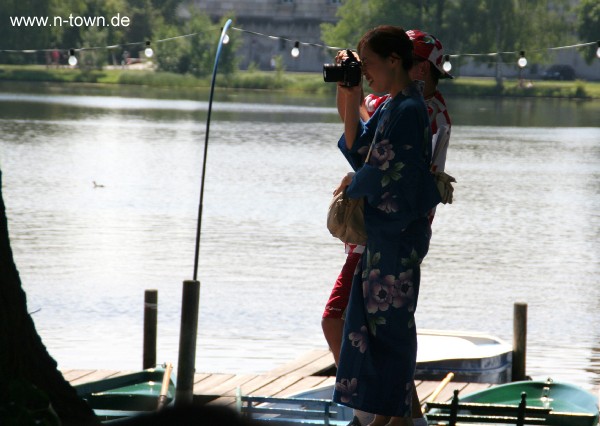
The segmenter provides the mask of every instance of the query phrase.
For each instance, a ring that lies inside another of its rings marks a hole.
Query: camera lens
[[[334,64],[324,64],[323,67],[323,76],[325,82],[338,82],[344,80],[344,71],[342,66]]]

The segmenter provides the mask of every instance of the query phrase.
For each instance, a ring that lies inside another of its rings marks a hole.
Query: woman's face
[[[393,74],[389,58],[383,58],[374,52],[367,46],[363,46],[360,53],[360,57],[362,64],[362,72],[370,88],[377,93],[388,93],[393,80]]]

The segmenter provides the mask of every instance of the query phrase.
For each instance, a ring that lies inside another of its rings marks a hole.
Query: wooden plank
[[[210,377],[213,374],[207,373],[198,373],[194,375],[194,384],[196,384]]]
[[[460,395],[466,395],[471,393],[474,392],[482,390],[487,389],[493,386],[492,384],[484,383],[469,383],[461,390]]]
[[[280,392],[274,394],[273,396],[278,397],[288,397],[298,393],[306,391],[319,386],[321,384],[327,379],[323,376],[308,376],[298,381]]]
[[[291,392],[295,393],[292,388],[296,387],[298,384],[298,391],[309,389],[311,387],[304,387],[313,385],[316,387],[335,385],[335,377],[327,376],[316,376],[303,378],[298,381],[287,388]],[[275,383],[275,386],[282,387],[282,381],[287,381],[290,377],[295,378],[295,376],[287,376],[282,376],[278,377],[270,376],[259,376],[242,386],[242,394],[245,395],[252,394],[252,392],[245,392],[244,387],[251,389],[253,387],[252,382],[254,385],[259,385],[259,379],[273,383],[273,381],[280,381],[279,383]],[[235,395],[230,395],[222,396],[210,402],[209,404],[223,405],[228,406],[235,406],[236,401]],[[254,397],[259,394],[254,393]]]
[[[213,394],[223,396],[235,396],[238,388],[241,388],[244,384],[249,382],[259,376],[255,375],[237,375],[232,378],[228,380],[213,388],[211,392]]]
[[[243,395],[251,395],[256,393],[260,389],[268,385],[281,378],[281,376],[274,376],[260,375],[241,385],[241,391]]]
[[[469,384],[464,382],[450,382],[440,393],[436,399],[436,401],[440,402],[444,402],[450,400],[453,396],[454,390],[458,389],[459,393]]]
[[[199,382],[194,384],[193,391],[194,394],[198,394],[215,395],[212,390],[224,382],[234,377],[234,374],[211,374],[210,376]]]
[[[62,373],[64,379],[70,382],[76,380],[80,379],[88,375],[92,374],[92,373],[97,370],[89,370],[76,369],[72,370],[67,370]]]
[[[440,383],[441,382],[435,381],[423,381],[418,384],[416,388],[419,399],[422,405],[428,397],[436,390]],[[446,386],[451,386],[452,384],[451,382]]]
[[[320,357],[316,358],[308,364],[294,371],[295,374],[310,376],[315,375],[320,375],[324,372],[332,369],[335,365],[334,359],[332,354],[328,349]]]
[[[303,379],[304,377],[291,374],[279,377],[275,380],[256,390],[252,394],[255,396],[272,396],[281,393],[291,386],[295,383]]]
[[[320,384],[319,387],[328,386],[334,386],[336,382],[336,377],[332,376],[327,376],[323,382],[323,383]]]
[[[446,387],[439,395],[436,399],[436,402],[445,402],[450,400],[453,396],[454,390],[457,389],[459,390],[459,395],[465,395],[477,391],[490,388],[494,384],[484,383],[476,383],[454,382],[450,382]]]
[[[125,374],[125,372],[118,371],[104,370],[95,370],[84,376],[75,379],[70,381],[70,385],[77,385],[94,381],[106,379],[110,377],[114,377]]]
[[[327,356],[331,356],[329,350],[320,349],[316,349],[308,352],[304,354],[295,360],[275,368],[267,373],[267,375],[280,375],[294,373],[304,367],[306,367],[320,359]]]

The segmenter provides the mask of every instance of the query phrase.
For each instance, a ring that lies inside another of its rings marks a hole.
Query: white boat
[[[512,346],[496,337],[485,333],[435,330],[422,329],[418,331],[418,341],[417,364],[415,378],[419,380],[441,380],[450,372],[454,373],[454,381],[486,383],[505,383],[511,381],[512,359]]]

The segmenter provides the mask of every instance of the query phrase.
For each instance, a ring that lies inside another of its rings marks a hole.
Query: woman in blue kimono
[[[417,339],[414,317],[420,285],[420,265],[428,250],[431,231],[427,214],[441,200],[429,168],[431,157],[431,134],[427,110],[420,92],[407,73],[413,64],[412,43],[402,28],[382,25],[366,33],[360,41],[358,47],[364,78],[375,93],[390,93],[390,99],[377,110],[368,122],[360,121],[359,106],[362,100],[361,85],[348,88],[339,86],[344,112],[344,134],[338,145],[356,172],[346,188],[348,197],[365,199],[364,215],[368,239],[366,249],[355,272],[345,323],[343,341],[334,394],[334,401],[362,411],[376,414],[371,426],[390,425],[411,425],[411,399],[416,361]]]

